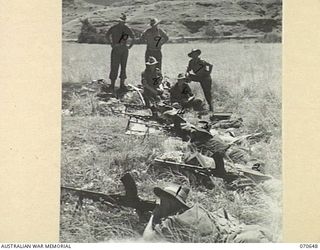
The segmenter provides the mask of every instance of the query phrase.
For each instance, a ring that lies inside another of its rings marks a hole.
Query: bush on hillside
[[[276,33],[272,32],[270,33],[266,33],[263,37],[258,39],[258,42],[265,43],[280,43],[282,42],[282,38],[281,35],[280,35]]]
[[[206,25],[205,31],[205,35],[213,37],[218,36],[219,34],[216,30],[216,29],[213,23],[210,23],[207,27]]]
[[[86,19],[82,20],[81,21],[82,24],[81,31],[78,37],[78,42],[81,43],[86,43],[105,44],[107,43],[106,38],[104,32],[99,32],[96,27],[94,27],[89,21],[87,17]]]

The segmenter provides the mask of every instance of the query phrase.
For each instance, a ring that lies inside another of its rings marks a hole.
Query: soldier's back
[[[271,242],[272,238],[270,232],[264,228],[258,225],[246,225],[241,223],[229,214],[223,209],[221,209],[213,213],[209,212],[198,204],[196,204],[192,207],[179,215],[170,216],[160,224],[156,225],[155,230],[169,241],[177,241],[188,242],[191,240],[198,242],[205,242],[252,243]]]

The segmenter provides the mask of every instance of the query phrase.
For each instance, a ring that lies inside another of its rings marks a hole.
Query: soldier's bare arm
[[[161,42],[163,44],[167,42],[168,42],[169,38],[165,31],[161,29],[159,29],[161,37],[162,37]]]
[[[213,67],[213,65],[209,63],[208,67],[209,65],[209,73],[211,74]]]
[[[146,42],[146,30],[144,30],[141,35],[140,40],[142,42]]]
[[[111,36],[112,30],[112,26],[111,29],[110,27],[106,34],[106,39],[107,43],[111,45],[112,48],[113,46],[110,38]]]
[[[186,72],[188,73],[192,70],[191,69],[190,61],[189,61]]]
[[[132,32],[131,28],[128,27],[128,34],[131,39],[130,43],[128,47],[129,50],[134,44],[134,41],[135,39],[133,31]]]

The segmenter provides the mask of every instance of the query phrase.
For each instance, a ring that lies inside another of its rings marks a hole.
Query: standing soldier
[[[189,62],[187,69],[187,73],[188,79],[200,83],[204,93],[205,97],[206,100],[209,106],[209,110],[213,112],[212,101],[212,93],[211,95],[212,83],[211,75],[212,69],[212,64],[209,63],[199,57],[201,53],[201,49],[192,49],[192,51],[187,55],[192,58]]]
[[[155,18],[150,19],[150,24],[151,28],[146,29],[142,34],[141,39],[146,42],[147,46],[147,48],[145,54],[145,61],[147,61],[150,56],[155,57],[158,62],[158,67],[161,71],[162,65],[162,56],[161,49],[162,45],[166,43],[169,39],[167,35],[162,29],[158,27],[158,25],[160,21]]]
[[[111,85],[110,87],[111,91],[114,91],[115,84],[118,74],[120,64],[121,66],[121,70],[119,78],[120,78],[120,90],[125,90],[126,88],[124,84],[127,77],[126,74],[126,68],[129,50],[133,46],[134,40],[134,35],[131,29],[125,24],[126,20],[126,16],[123,12],[117,24],[113,26],[107,31],[106,36],[107,42],[111,44],[112,49],[111,54],[111,68],[110,72],[109,77],[111,81]],[[130,36],[131,40],[129,47],[127,45],[127,40]],[[111,35],[111,40],[109,39]]]

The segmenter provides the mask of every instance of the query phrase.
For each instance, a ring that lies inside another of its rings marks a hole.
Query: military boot
[[[109,91],[112,93],[114,93],[115,88],[115,84],[116,80],[111,80],[111,83],[109,87]]]
[[[125,92],[129,90],[128,89],[125,84],[125,79],[120,79],[120,90],[121,92]]]
[[[101,89],[102,92],[109,93],[114,93],[115,85],[115,80],[111,80],[111,84],[110,85],[104,84]]]

